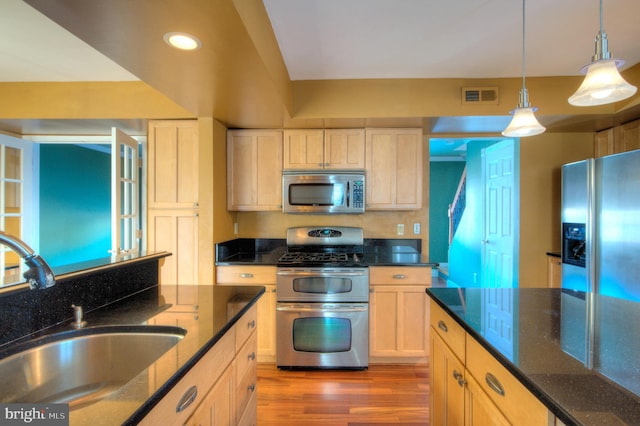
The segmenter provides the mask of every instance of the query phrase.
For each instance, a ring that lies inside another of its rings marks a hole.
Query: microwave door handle
[[[347,181],[346,202],[347,207],[351,206],[350,205],[350,183],[351,182]]]

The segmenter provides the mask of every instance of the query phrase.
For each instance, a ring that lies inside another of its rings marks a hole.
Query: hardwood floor
[[[374,424],[395,425],[429,425],[429,381],[427,365],[371,365],[366,371],[326,370],[315,371],[313,370],[297,371],[279,370],[272,364],[259,364],[258,369],[257,420],[258,426],[322,424],[328,426],[370,425]]]

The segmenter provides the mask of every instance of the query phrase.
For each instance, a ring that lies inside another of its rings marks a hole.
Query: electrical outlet
[[[397,235],[404,235],[404,224],[397,224]]]
[[[414,235],[419,235],[421,232],[421,227],[420,223],[414,223],[413,226],[413,231]]]

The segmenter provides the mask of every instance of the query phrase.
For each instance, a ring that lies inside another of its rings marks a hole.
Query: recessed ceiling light
[[[164,41],[173,47],[183,50],[194,50],[199,49],[202,45],[201,41],[196,37],[192,35],[186,33],[176,32],[169,32],[164,35]]]

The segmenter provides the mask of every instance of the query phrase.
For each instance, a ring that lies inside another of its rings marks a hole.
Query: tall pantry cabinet
[[[196,294],[189,285],[199,284],[203,277],[198,275],[209,268],[199,268],[202,259],[206,259],[206,253],[201,253],[200,244],[202,226],[207,226],[208,214],[201,217],[201,194],[206,193],[209,179],[205,179],[203,175],[211,173],[211,167],[203,167],[200,163],[209,157],[210,143],[203,138],[200,131],[199,120],[159,120],[148,122],[148,161],[147,228],[148,232],[147,247],[149,251],[167,251],[173,253],[161,263],[160,284],[177,284],[176,293],[167,297],[176,310],[193,310],[198,303]],[[212,277],[205,281],[212,283]]]

